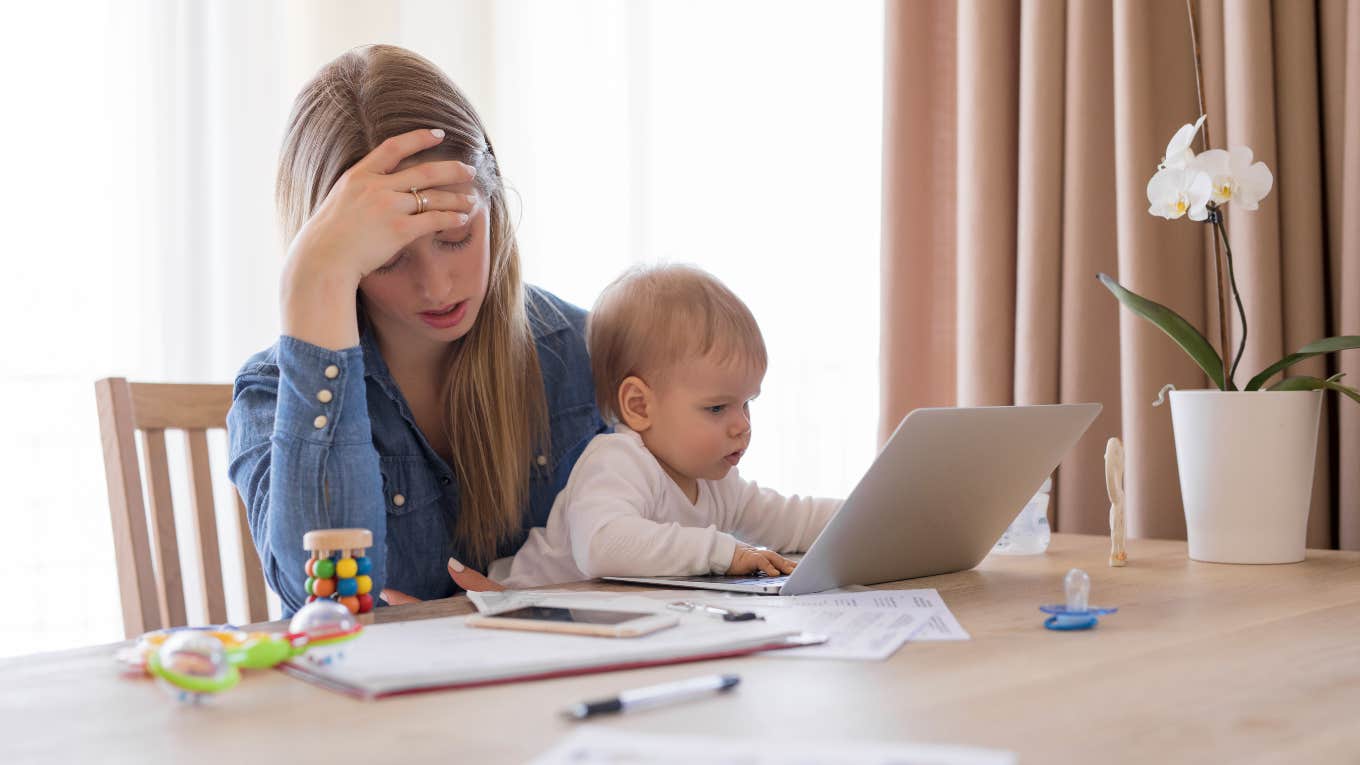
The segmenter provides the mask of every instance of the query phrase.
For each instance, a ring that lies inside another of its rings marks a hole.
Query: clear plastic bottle
[[[1031,555],[1045,552],[1051,540],[1051,534],[1047,514],[1052,483],[1051,478],[1046,478],[1040,489],[1021,511],[993,548],[992,553],[1008,555]]]

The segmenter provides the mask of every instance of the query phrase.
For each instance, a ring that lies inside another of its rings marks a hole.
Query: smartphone
[[[630,612],[585,608],[572,608],[548,606],[529,606],[489,615],[475,615],[467,617],[466,624],[473,627],[535,631],[621,638],[643,636],[678,624],[678,618],[672,615],[641,612]]]

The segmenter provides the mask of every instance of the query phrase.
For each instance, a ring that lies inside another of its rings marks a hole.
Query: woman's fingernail
[[[435,137],[441,139],[445,137],[445,130],[436,128],[430,131]]]
[[[468,215],[460,213],[457,217],[459,225],[463,225],[467,224],[470,219]]]
[[[387,604],[389,602],[387,597],[386,590],[379,592],[379,599]]]
[[[465,569],[464,565],[456,559],[451,557],[448,561],[448,567],[456,572],[463,572]]]

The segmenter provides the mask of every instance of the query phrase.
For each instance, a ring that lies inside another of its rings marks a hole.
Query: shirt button
[[[392,499],[394,506],[398,507],[402,507],[406,502],[406,498],[401,494],[395,494]]]
[[[339,376],[339,368],[335,365],[328,365],[324,371],[325,378],[334,379]]]
[[[328,403],[332,401],[333,395],[331,391],[327,389],[323,389],[317,392],[317,399],[322,403]]]
[[[318,415],[314,420],[313,424],[316,429],[322,429],[326,426],[328,421],[326,415]]]
[[[545,455],[537,455],[536,461],[539,466],[547,466],[548,461]]]

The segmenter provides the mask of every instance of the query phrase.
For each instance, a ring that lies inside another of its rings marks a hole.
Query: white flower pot
[[[1286,391],[1225,392],[1216,390],[1171,391],[1170,400],[1190,558],[1200,561],[1253,564],[1290,563],[1303,561],[1323,391]]]

